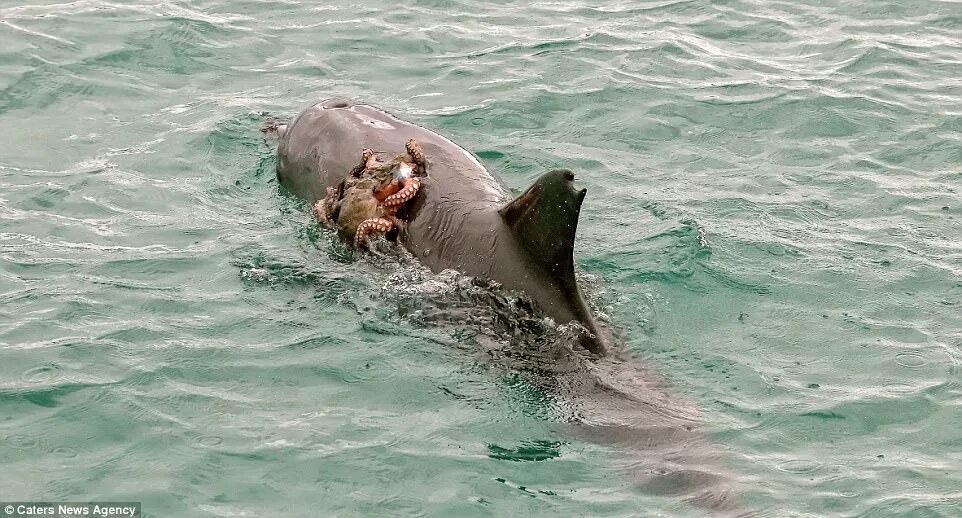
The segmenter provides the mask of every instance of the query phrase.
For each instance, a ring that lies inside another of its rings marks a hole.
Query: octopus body
[[[426,162],[423,152],[417,142],[412,139],[405,144],[407,153],[385,163],[378,161],[373,150],[365,148],[361,154],[361,160],[338,186],[328,188],[325,199],[318,201],[314,208],[315,215],[322,224],[335,228],[356,247],[360,247],[371,237],[378,234],[386,234],[396,228],[403,228],[404,222],[397,215],[398,211],[416,195],[420,185],[419,176],[426,174]]]

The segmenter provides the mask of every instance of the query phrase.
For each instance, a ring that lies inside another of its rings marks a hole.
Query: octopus
[[[361,153],[361,160],[338,186],[328,188],[324,199],[317,202],[314,207],[315,216],[325,226],[338,229],[342,236],[359,248],[375,235],[385,235],[395,229],[403,230],[405,223],[398,215],[399,210],[415,197],[420,187],[420,178],[426,174],[426,159],[420,146],[413,138],[404,145],[407,153],[387,162],[379,162],[374,151],[366,147]]]

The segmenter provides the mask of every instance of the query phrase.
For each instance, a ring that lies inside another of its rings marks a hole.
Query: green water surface
[[[397,301],[430,297],[431,275],[400,297],[409,266],[351,258],[312,223],[303,206],[277,188],[272,147],[256,131],[265,115],[288,117],[312,102],[335,95],[372,103],[453,138],[518,190],[550,168],[569,167],[588,190],[575,253],[593,300],[625,336],[625,345],[697,407],[745,506],[770,516],[962,516],[962,4],[948,1],[611,1],[480,2],[471,0],[324,4],[299,0],[0,1],[0,500],[137,500],[148,516],[582,516],[701,515],[669,497],[640,492],[616,467],[625,451],[558,432],[566,403],[491,365],[461,338],[471,326],[412,324]]]

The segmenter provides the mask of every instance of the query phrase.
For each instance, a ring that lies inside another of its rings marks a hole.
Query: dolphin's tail
[[[738,517],[751,515],[738,501],[743,480],[727,467],[727,454],[712,441],[709,433],[704,427],[696,404],[683,396],[672,392],[658,375],[640,360],[628,357],[621,359],[605,358],[593,361],[588,375],[593,382],[587,383],[580,379],[585,373],[555,376],[553,380],[565,395],[575,417],[561,428],[567,435],[610,448],[616,455],[615,468],[632,480],[633,485],[646,494],[659,495],[684,509],[694,507],[711,516]]]
[[[634,423],[625,425],[597,424],[579,422],[568,425],[567,432],[577,438],[612,448],[617,454],[616,470],[624,472],[638,489],[647,494],[664,497],[678,504],[697,507],[709,512],[714,516],[740,516],[744,511],[737,501],[730,475],[721,464],[721,455],[709,441],[705,434],[691,427],[685,427],[678,423],[661,423],[657,425]]]

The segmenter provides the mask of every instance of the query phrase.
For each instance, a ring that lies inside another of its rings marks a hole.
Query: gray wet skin
[[[546,173],[516,201],[502,181],[488,172],[473,155],[442,136],[370,106],[332,99],[308,107],[286,126],[279,140],[277,173],[280,183],[293,193],[313,203],[324,198],[328,187],[337,185],[358,162],[362,148],[402,153],[404,142],[413,137],[421,145],[429,164],[418,194],[408,205],[408,226],[399,241],[435,273],[448,268],[500,282],[506,289],[524,291],[544,313],[560,324],[577,321],[591,332],[582,336],[581,344],[595,354],[605,354],[607,339],[602,336],[575,280],[572,253],[575,232],[585,191],[574,189],[572,172],[561,170]]]

